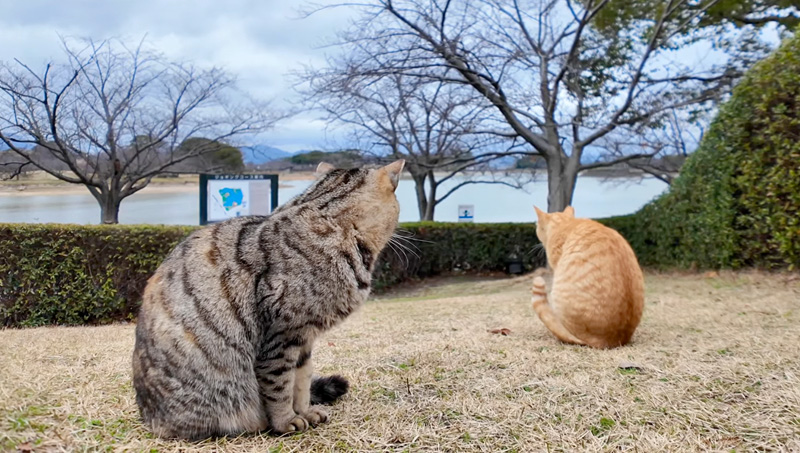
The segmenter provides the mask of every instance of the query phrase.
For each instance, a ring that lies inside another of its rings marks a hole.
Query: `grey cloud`
[[[345,26],[353,11],[345,9],[331,10],[299,21],[298,8],[303,3],[286,1],[228,0],[136,0],[126,1],[104,0],[0,0],[0,60],[7,61],[16,58],[35,66],[61,57],[59,36],[89,37],[98,40],[116,36],[135,43],[146,34],[150,46],[174,59],[190,61],[200,65],[223,67],[237,77],[241,88],[256,97],[275,99],[278,106],[289,106],[294,99],[287,74],[305,64],[322,62],[323,51],[315,48]],[[320,147],[325,138],[318,122],[294,121],[272,134],[276,140],[294,147]]]

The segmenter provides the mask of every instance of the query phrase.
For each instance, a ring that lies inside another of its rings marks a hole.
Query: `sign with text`
[[[458,205],[458,222],[474,222],[474,205]]]
[[[200,225],[223,221],[235,217],[250,215],[268,215],[278,206],[278,175],[270,174],[200,174]]]

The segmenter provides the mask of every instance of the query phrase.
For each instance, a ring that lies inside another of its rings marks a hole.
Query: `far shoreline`
[[[26,177],[18,181],[0,181],[0,197],[58,196],[63,195],[90,195],[85,185],[68,183],[55,179],[54,177],[39,173]],[[181,175],[176,177],[165,177],[157,178],[138,193],[151,194],[171,194],[197,192],[199,188],[199,175]],[[603,178],[610,181],[615,180],[646,177],[642,172],[626,171],[621,171],[614,169],[600,169],[581,172],[580,177]],[[311,171],[277,172],[281,188],[290,187],[281,183],[286,182],[315,180],[316,174]],[[514,173],[518,171],[508,170],[501,173]],[[544,174],[539,174],[536,179],[544,178]],[[404,175],[403,179],[410,179],[409,175]]]
[[[51,177],[38,177],[20,181],[1,181],[0,186],[0,197],[58,196],[63,195],[90,195],[87,188],[81,184],[72,184],[56,180]],[[195,175],[178,177],[173,183],[168,177],[152,182],[138,193],[149,194],[168,194],[197,192],[199,188],[199,178]],[[314,180],[314,172],[294,172],[292,173],[279,173],[279,187],[283,188],[288,186],[280,183],[288,181]]]

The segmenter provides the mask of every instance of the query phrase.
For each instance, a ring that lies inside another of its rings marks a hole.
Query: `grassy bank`
[[[0,330],[0,450],[30,445],[56,450],[223,451],[595,451],[635,448],[640,451],[739,451],[800,449],[800,363],[797,359],[797,339],[800,335],[800,277],[796,274],[771,275],[746,273],[717,276],[649,274],[645,316],[632,345],[607,352],[557,344],[530,310],[527,278],[474,281],[466,280],[432,281],[397,289],[373,301],[318,343],[314,359],[323,373],[340,372],[351,378],[352,392],[330,410],[332,422],[304,434],[280,438],[258,435],[189,444],[153,439],[139,423],[130,378],[133,325]],[[509,328],[510,336],[490,334],[492,328]]]

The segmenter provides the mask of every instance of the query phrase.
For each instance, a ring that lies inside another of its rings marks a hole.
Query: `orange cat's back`
[[[564,213],[546,214],[542,213],[537,231],[546,249],[552,276],[551,284],[547,292],[547,304],[553,316],[562,326],[547,326],[555,333],[556,328],[563,327],[583,344],[599,348],[606,348],[624,345],[630,341],[642,317],[644,301],[644,284],[642,272],[632,248],[618,232],[590,219],[574,218],[573,211],[569,208]]]

